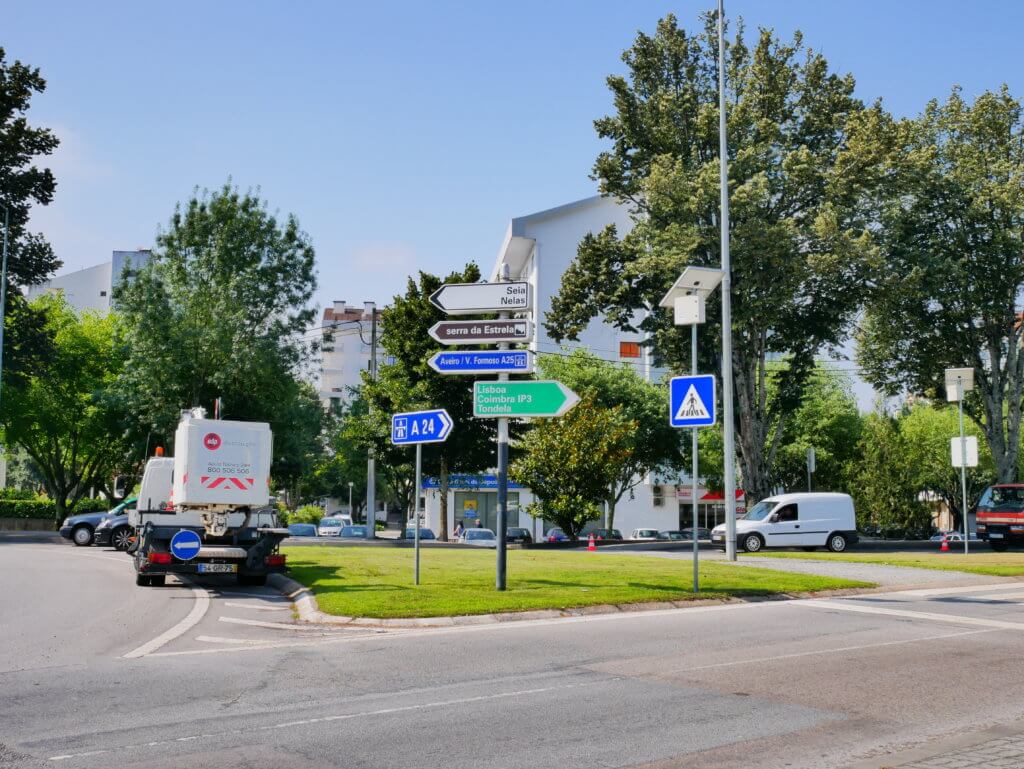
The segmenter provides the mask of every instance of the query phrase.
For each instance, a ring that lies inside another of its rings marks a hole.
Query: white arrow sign
[[[497,312],[530,312],[530,285],[524,281],[516,282],[465,284],[445,284],[431,295],[430,302],[449,315],[466,315]]]

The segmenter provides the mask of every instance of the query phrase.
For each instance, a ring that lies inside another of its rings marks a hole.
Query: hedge
[[[56,516],[56,506],[52,501],[36,499],[0,499],[0,518],[29,518],[54,520]],[[95,499],[85,498],[74,505],[72,514],[106,511],[113,506],[108,500],[99,498]]]

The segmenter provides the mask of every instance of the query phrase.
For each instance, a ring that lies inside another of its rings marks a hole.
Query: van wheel
[[[1008,544],[1004,541],[996,541],[990,540],[989,543],[992,550],[996,552],[1006,552],[1008,549]]]
[[[743,540],[743,548],[748,552],[755,553],[760,551],[763,547],[764,543],[760,535],[756,534],[749,534]]]
[[[847,548],[847,541],[845,536],[839,533],[835,533],[830,536],[828,542],[828,549],[832,552],[839,553],[844,552]]]

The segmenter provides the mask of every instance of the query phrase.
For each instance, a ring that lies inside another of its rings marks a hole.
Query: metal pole
[[[692,435],[692,523],[693,577],[693,593],[699,593],[699,558],[698,535],[699,516],[698,507],[698,475],[699,469],[698,446],[698,428],[692,428]],[[691,329],[691,373],[695,375],[698,373],[697,355],[698,350],[697,343],[697,324],[692,324]]]
[[[352,505],[353,497],[353,488],[351,483],[349,483],[349,515],[351,519],[353,515],[353,503]]]
[[[966,474],[966,464],[967,460],[966,447],[966,440],[964,427],[963,410],[963,402],[964,394],[962,377],[958,377],[957,381],[959,408],[959,423],[961,450],[961,473],[962,495],[962,511],[964,546],[964,551],[965,555],[969,553],[968,538],[968,520]]]
[[[508,447],[509,436],[508,427],[508,418],[503,417],[498,419],[497,431],[497,481],[496,564],[496,590],[505,591],[507,582],[507,544],[506,540],[507,528]],[[498,381],[508,381],[508,374],[499,374]],[[508,350],[508,343],[498,344],[498,350]],[[509,313],[499,313],[499,319],[505,319],[509,318]]]
[[[415,465],[414,513],[415,517],[415,526],[414,530],[415,534],[414,549],[415,553],[414,584],[419,586],[420,582],[420,499],[421,477],[422,455],[422,444],[416,444]]]
[[[724,18],[723,0],[718,1],[719,128],[720,132],[721,255],[722,283],[722,387],[725,501],[726,521],[726,553],[729,560],[736,561],[735,476],[735,464],[732,357],[731,284],[731,266],[729,246],[729,208],[726,105],[725,94]]]
[[[374,448],[371,444],[368,450],[367,475],[367,487],[366,540],[373,540],[375,536],[375,453]],[[375,305],[370,303],[371,325],[370,380],[376,382],[377,366],[377,311]]]
[[[3,245],[2,260],[2,268],[0,268],[0,387],[2,387],[3,355],[7,284],[8,249],[9,231],[9,207],[5,206]]]
[[[808,461],[807,470],[808,493],[812,492],[812,484],[811,471],[809,462]]]

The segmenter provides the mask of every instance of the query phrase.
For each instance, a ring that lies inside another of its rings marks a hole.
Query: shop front
[[[468,528],[479,526],[497,531],[497,480],[494,474],[451,474],[449,478],[448,501],[448,535],[452,536],[459,523]],[[520,485],[510,481],[508,488],[508,527],[524,526],[533,530],[535,524],[523,510],[531,498],[531,494]],[[440,534],[440,515],[441,499],[439,478],[428,477],[423,479],[423,489],[425,497],[425,525]]]
[[[711,491],[698,487],[698,527],[710,529],[725,522],[725,497],[721,491]],[[693,518],[692,501],[692,488],[680,486],[677,490],[677,494],[680,529],[691,527]],[[740,517],[745,514],[744,497],[744,490],[736,489],[736,516]]]

